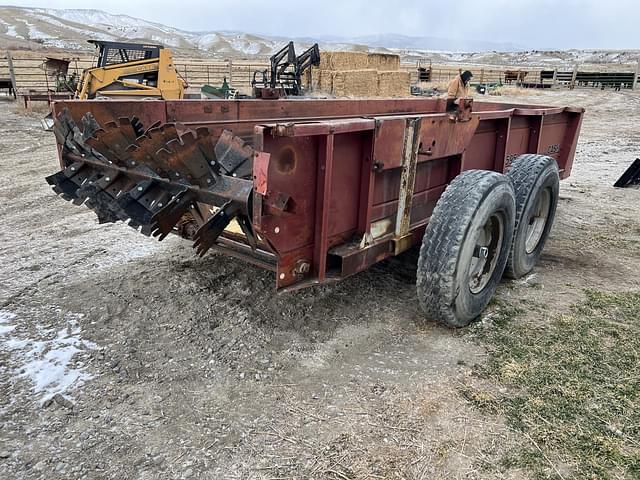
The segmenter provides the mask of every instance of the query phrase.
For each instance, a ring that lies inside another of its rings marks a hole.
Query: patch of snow
[[[16,26],[12,25],[7,22],[1,18],[0,19],[0,25],[2,25],[8,29],[4,33],[4,35],[10,36],[16,38],[23,38],[17,33]]]
[[[87,29],[86,27],[92,28],[90,25],[85,25],[84,28],[72,25],[68,23],[64,23],[48,15],[33,13],[32,17],[37,19],[44,23],[65,29],[71,30],[71,31],[89,39],[108,40],[114,41],[118,38],[100,31]]]
[[[215,44],[220,41],[220,36],[216,33],[208,33],[210,34],[205,34],[199,37],[196,41],[197,47],[201,49],[206,49],[204,50],[211,48]]]
[[[248,41],[241,36],[239,36],[231,40],[231,45],[234,50],[250,55],[254,55],[260,53],[261,47],[259,43]]]
[[[96,344],[81,338],[81,328],[77,322],[83,315],[73,314],[67,314],[67,328],[58,331],[37,327],[37,335],[30,335],[16,332],[17,325],[8,324],[17,320],[16,314],[0,309],[0,326],[4,327],[5,333],[14,332],[7,338],[0,338],[0,348],[10,353],[13,374],[15,378],[23,378],[28,380],[32,383],[34,392],[43,403],[57,394],[64,394],[80,386],[93,377],[87,370],[83,362],[73,360],[76,355],[84,353],[88,350],[97,348]]]
[[[144,38],[150,38],[152,43],[159,43],[165,46],[170,47],[180,47],[180,42],[179,38],[175,37],[171,37],[156,35],[151,34],[153,35],[148,36],[150,37],[144,36]]]
[[[0,309],[0,336],[12,331],[17,327],[14,325],[6,325],[15,318],[15,314]]]
[[[29,39],[47,39],[51,38],[51,36],[44,33],[39,30],[38,29],[35,25],[28,22],[24,22],[28,28],[28,35]]]

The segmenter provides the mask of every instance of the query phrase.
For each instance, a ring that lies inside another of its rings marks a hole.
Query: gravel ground
[[[37,116],[20,114],[10,102],[0,102],[0,173],[0,221],[0,478],[14,479],[321,478],[335,479],[396,478],[420,479],[497,478],[486,466],[498,462],[503,451],[523,440],[499,418],[483,416],[464,399],[459,388],[472,382],[472,368],[486,359],[486,350],[463,330],[453,331],[423,320],[415,298],[415,251],[382,263],[339,284],[274,296],[272,274],[213,253],[202,259],[195,258],[186,242],[174,237],[159,244],[122,225],[98,225],[92,212],[57,199],[43,178],[57,170],[54,136],[41,130]],[[582,297],[584,287],[615,291],[640,288],[640,189],[613,190],[612,183],[640,152],[640,96],[632,92],[577,91],[533,92],[500,98],[506,101],[583,106],[588,108],[572,177],[563,183],[557,223],[539,266],[527,279],[503,283],[496,297],[504,303],[522,307],[535,301],[548,311],[561,313]],[[500,478],[529,478],[526,471],[504,467]],[[480,321],[491,321],[491,307]]]

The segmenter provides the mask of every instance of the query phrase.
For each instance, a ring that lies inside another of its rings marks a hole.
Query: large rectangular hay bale
[[[378,76],[378,87],[377,96],[384,97],[408,97],[411,93],[411,76],[410,72],[402,71],[390,71],[388,72],[380,72]]]
[[[312,90],[316,90],[320,89],[320,82],[321,72],[320,68],[316,67],[312,67],[306,71],[304,75],[304,86]]]
[[[318,81],[318,89],[324,92],[332,93],[333,85],[333,78],[334,72],[330,70],[324,70],[318,69],[316,76]]]
[[[320,69],[325,70],[343,71],[352,70],[360,70],[368,68],[367,66],[368,60],[368,54],[364,52],[353,52],[331,51],[322,51],[320,54]]]
[[[378,73],[373,70],[352,70],[350,71],[337,71],[333,75],[332,93],[337,96],[358,97],[373,97],[377,95],[378,87]]]
[[[369,53],[367,59],[367,68],[372,69],[379,71],[396,71],[400,69],[400,56],[393,54]]]

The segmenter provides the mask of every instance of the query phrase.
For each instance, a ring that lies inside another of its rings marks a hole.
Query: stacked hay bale
[[[321,52],[320,66],[312,69],[310,86],[314,90],[319,90],[340,97],[401,97],[410,95],[410,72],[400,70],[400,57],[396,55],[360,52]]]
[[[410,72],[406,71],[383,71],[378,73],[378,96],[383,97],[408,96],[410,95]]]

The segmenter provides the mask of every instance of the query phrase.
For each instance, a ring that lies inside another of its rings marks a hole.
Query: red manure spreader
[[[61,171],[46,179],[63,199],[94,209],[100,223],[123,221],[142,233],[162,240],[171,232],[191,241],[198,255],[213,249],[273,271],[278,292],[341,280],[416,245],[421,245],[417,275],[417,297],[427,317],[455,327],[466,325],[484,310],[503,276],[518,278],[533,270],[551,229],[558,201],[559,180],[569,177],[584,111],[580,108],[536,106],[464,101],[455,112],[446,112],[446,99],[406,99],[182,100],[170,101],[111,100],[63,101],[54,103],[55,127]]]

